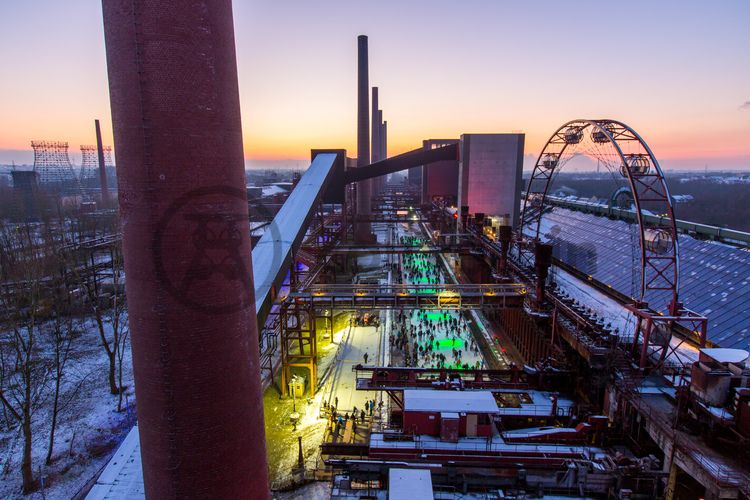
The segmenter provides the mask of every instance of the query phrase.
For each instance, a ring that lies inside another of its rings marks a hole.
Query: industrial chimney
[[[268,498],[266,451],[250,241],[231,0],[196,1],[152,0],[107,0],[102,2],[114,137],[118,161],[118,185],[139,429],[146,498]]]
[[[358,38],[358,67],[357,138],[357,167],[362,168],[370,163],[369,111],[369,87],[368,64],[368,37],[361,34]],[[371,212],[371,180],[365,180],[357,183],[357,208],[356,212],[358,216],[369,216]],[[370,238],[370,223],[357,223],[354,236],[360,241]]]

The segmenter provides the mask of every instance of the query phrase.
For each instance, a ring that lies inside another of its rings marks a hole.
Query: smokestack
[[[358,153],[357,166],[362,167],[368,165],[370,160],[369,113],[369,88],[368,65],[368,37],[361,34],[358,38],[358,100],[357,133],[357,147]],[[371,180],[365,180],[357,183],[357,215],[368,217],[371,213]],[[369,239],[371,231],[369,222],[356,224],[356,238],[362,241]]]
[[[107,207],[111,204],[110,203],[107,178],[103,147],[100,128],[100,123],[98,119],[95,119],[95,128],[97,145],[97,149],[99,170],[102,206]]]
[[[372,99],[371,108],[372,112],[371,123],[371,163],[374,163],[380,160],[380,151],[381,151],[379,134],[380,132],[380,126],[378,104],[378,87],[372,87]],[[371,195],[375,195],[379,194],[380,188],[380,182],[381,178],[371,179]]]
[[[380,150],[379,143],[380,121],[378,121],[378,87],[372,87],[372,101],[371,108],[372,106],[371,145],[372,145],[371,152],[371,159],[370,163],[374,163],[380,159],[379,156]]]
[[[118,160],[118,184],[138,419],[146,498],[268,498],[267,467],[254,293],[231,0],[193,2],[166,0],[107,0],[102,2],[114,137]]]
[[[378,110],[378,119],[377,117],[379,131],[378,136],[378,142],[377,147],[379,151],[379,159],[383,160],[387,159],[384,148],[384,142],[385,140],[383,122],[383,114],[382,110]],[[384,190],[386,184],[386,180],[387,176],[383,176],[379,178],[380,190]]]
[[[388,158],[387,153],[387,121],[382,121],[382,129],[380,134],[381,140],[381,156],[384,160]]]
[[[380,153],[380,125],[378,105],[378,88],[373,86],[372,91],[372,140],[370,144],[370,155],[371,159],[370,163],[374,163],[381,160]],[[381,179],[382,178],[378,177],[370,180],[370,194],[374,196],[380,193]]]
[[[358,167],[364,166],[369,164],[370,156],[369,131],[369,114],[368,103],[369,99],[368,40],[367,35],[360,35],[358,38],[358,127],[357,131]]]

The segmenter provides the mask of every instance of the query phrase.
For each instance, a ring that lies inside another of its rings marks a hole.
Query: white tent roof
[[[430,471],[426,469],[411,469],[389,468],[389,487],[388,496],[389,500],[434,500]]]
[[[404,390],[404,410],[420,412],[449,412],[498,413],[498,406],[491,392],[487,391],[453,391],[431,390]]]

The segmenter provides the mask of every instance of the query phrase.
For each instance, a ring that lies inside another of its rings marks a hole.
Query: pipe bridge
[[[298,303],[307,303],[316,308],[343,310],[420,309],[498,309],[522,307],[527,290],[525,286],[520,284],[368,284],[347,285],[326,284],[309,286],[304,290],[291,291],[286,300]]]

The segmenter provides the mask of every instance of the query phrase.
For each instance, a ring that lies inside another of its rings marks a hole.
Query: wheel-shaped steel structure
[[[636,300],[643,301],[649,291],[660,291],[671,295],[668,307],[678,304],[679,266],[677,233],[672,201],[663,173],[656,158],[649,147],[639,134],[626,124],[615,120],[603,119],[594,120],[578,119],[566,123],[557,129],[544,146],[538,158],[527,188],[522,211],[519,233],[539,240],[540,227],[547,200],[547,194],[554,176],[571,159],[580,155],[592,157],[627,180],[632,194],[640,241],[640,284]],[[654,225],[653,219],[668,221],[663,225]],[[643,217],[650,213],[659,214],[659,218]]]

